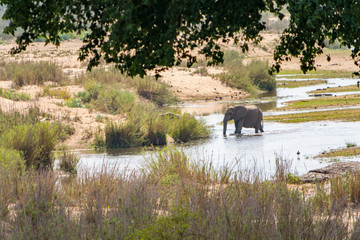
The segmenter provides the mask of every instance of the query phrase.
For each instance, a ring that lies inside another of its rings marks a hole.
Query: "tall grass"
[[[52,172],[46,171],[39,172],[29,171],[21,173],[0,168],[0,239],[7,239],[221,239],[358,239],[359,222],[356,218],[356,213],[346,211],[324,191],[321,196],[305,196],[298,190],[293,190],[283,181],[263,181],[258,173],[241,170],[224,166],[222,171],[218,170],[208,160],[196,161],[186,156],[179,150],[172,148],[167,148],[156,152],[137,173],[126,170],[119,170],[106,165],[96,171],[81,170],[81,178],[67,177],[60,178]],[[320,209],[320,200],[330,201]],[[347,198],[347,204],[352,204]]]
[[[15,111],[7,113],[0,110],[0,154],[0,158],[2,156],[5,162],[12,158],[14,162],[18,162],[19,158],[23,159],[27,168],[34,168],[38,170],[46,168],[52,169],[54,157],[53,152],[57,143],[64,140],[73,133],[73,129],[67,125],[63,125],[55,121],[53,123],[41,122],[39,118],[45,115],[40,112],[38,108],[34,107],[29,109],[28,112],[22,113]]]
[[[105,128],[99,132],[94,144],[98,147],[117,148],[125,148],[146,145],[167,145],[166,141],[167,135],[171,136],[176,142],[185,142],[208,137],[210,134],[209,126],[201,119],[197,119],[193,116],[187,113],[181,114],[165,114],[149,106],[140,105],[135,107],[128,115],[127,123],[122,123],[108,122]]]
[[[6,64],[0,68],[0,80],[9,80],[13,81],[13,87],[21,87],[25,85],[35,84],[36,85],[42,85],[46,82],[51,82],[55,83],[59,85],[63,85],[69,81],[62,71],[62,70],[56,63],[43,61],[37,62],[26,61],[22,62],[16,62],[4,63]]]
[[[58,142],[60,132],[58,126],[56,125],[41,122],[39,123],[29,125],[27,124],[16,126],[2,134],[1,139],[4,147],[17,150],[21,152],[25,160],[26,165],[28,168],[33,167],[37,169],[48,168],[52,169],[54,160],[52,151],[54,150],[55,146]]]

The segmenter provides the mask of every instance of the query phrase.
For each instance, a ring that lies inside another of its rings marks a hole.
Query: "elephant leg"
[[[235,121],[236,127],[235,135],[236,134],[241,134],[242,127],[243,125],[244,119],[239,120]]]
[[[260,131],[263,132],[264,132],[262,124],[260,127]]]
[[[255,130],[255,133],[258,133],[258,128],[256,126]]]
[[[239,120],[234,120],[235,128],[235,135],[238,131],[238,128]]]

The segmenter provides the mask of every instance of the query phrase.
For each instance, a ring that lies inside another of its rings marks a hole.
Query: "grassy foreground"
[[[316,185],[314,194],[305,198],[300,187],[289,187],[286,161],[278,159],[277,170],[271,181],[265,181],[260,174],[252,171],[237,170],[237,164],[215,169],[211,162],[205,160],[195,161],[187,157],[182,151],[172,148],[165,148],[147,159],[139,171],[118,170],[105,166],[96,172],[81,170],[81,178],[70,176],[60,176],[50,171],[35,172],[31,171],[20,172],[14,167],[7,167],[0,160],[0,239],[185,239],[359,239],[359,221],[352,210],[358,206],[360,198],[360,173],[346,179],[338,178],[330,181],[328,188],[321,184]]]
[[[311,91],[308,93],[320,93],[337,92],[345,92],[360,91],[360,88],[357,87],[357,85],[353,85],[349,86],[335,87],[323,89]]]
[[[319,108],[334,107],[351,106],[360,104],[360,95],[345,95],[347,96],[326,97],[317,98],[311,99],[301,100],[286,102],[291,105],[286,106],[281,108],[279,108],[284,110],[297,109],[304,109]]]
[[[360,109],[345,109],[343,110],[334,110],[314,112],[300,113],[292,114],[288,114],[272,116],[266,116],[265,115],[264,120],[270,121],[274,121],[288,123],[297,123],[301,122],[320,121],[331,120],[354,121],[360,121]]]
[[[294,88],[308,86],[313,85],[324,84],[328,82],[325,80],[313,80],[295,81],[286,81],[282,80],[280,81],[276,81],[278,89],[279,88]]]

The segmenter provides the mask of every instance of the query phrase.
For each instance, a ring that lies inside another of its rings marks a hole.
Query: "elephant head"
[[[246,107],[240,106],[237,106],[228,108],[225,113],[223,121],[223,134],[226,135],[227,126],[227,122],[231,120],[234,120],[235,122],[243,118],[244,118],[247,113],[248,109]]]

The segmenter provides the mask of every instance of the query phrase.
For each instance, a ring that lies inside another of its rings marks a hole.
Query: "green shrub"
[[[187,113],[183,113],[177,119],[173,119],[169,130],[170,134],[176,141],[183,142],[187,142],[189,141],[207,137],[210,135],[210,131],[204,120],[201,120],[203,119],[198,120],[193,116],[192,115]]]
[[[27,168],[34,167],[37,169],[48,168],[52,169],[53,163],[53,155],[52,151],[54,150],[56,144],[58,143],[59,135],[60,134],[58,125],[40,122],[35,124],[26,124],[15,126],[7,131],[1,136],[1,140],[4,148],[14,149],[21,152],[26,164]]]
[[[0,167],[3,168],[9,168],[13,167],[22,168],[25,164],[20,152],[16,150],[12,149],[7,149],[0,147]]]
[[[156,219],[153,223],[149,223],[141,228],[139,229],[135,229],[134,231],[127,239],[137,240],[137,239],[141,240],[168,239],[177,240],[189,239],[193,239],[193,235],[197,235],[196,234],[195,230],[192,230],[192,224],[197,220],[197,216],[190,209],[183,207],[177,207],[172,210],[170,216],[161,216]]]
[[[1,97],[15,101],[26,101],[30,100],[30,96],[28,94],[22,93],[18,93],[14,90],[12,89],[4,89],[0,88],[0,97]]]
[[[40,61],[42,62],[33,62],[29,61],[27,62],[15,62],[7,63],[0,71],[0,79],[7,80],[12,80],[14,87],[21,87],[25,85],[35,84],[36,85],[42,85],[48,81],[56,83],[62,85],[68,82],[68,78],[64,74],[61,68],[56,64],[52,62]]]
[[[272,91],[276,89],[276,81],[274,76],[270,75],[268,71],[270,67],[269,63],[267,62],[262,61],[258,60],[252,60],[246,67],[249,71],[249,79],[250,77],[252,83],[260,89],[266,91]]]
[[[253,60],[245,66],[242,62],[243,58],[240,54],[234,51],[226,51],[223,65],[227,72],[219,75],[220,81],[227,84],[228,86],[237,88],[242,89],[251,93],[255,93],[257,87],[261,90],[268,91],[272,91],[276,88],[276,84],[275,77],[269,74],[268,70],[270,67],[268,62],[264,62],[259,60]]]

